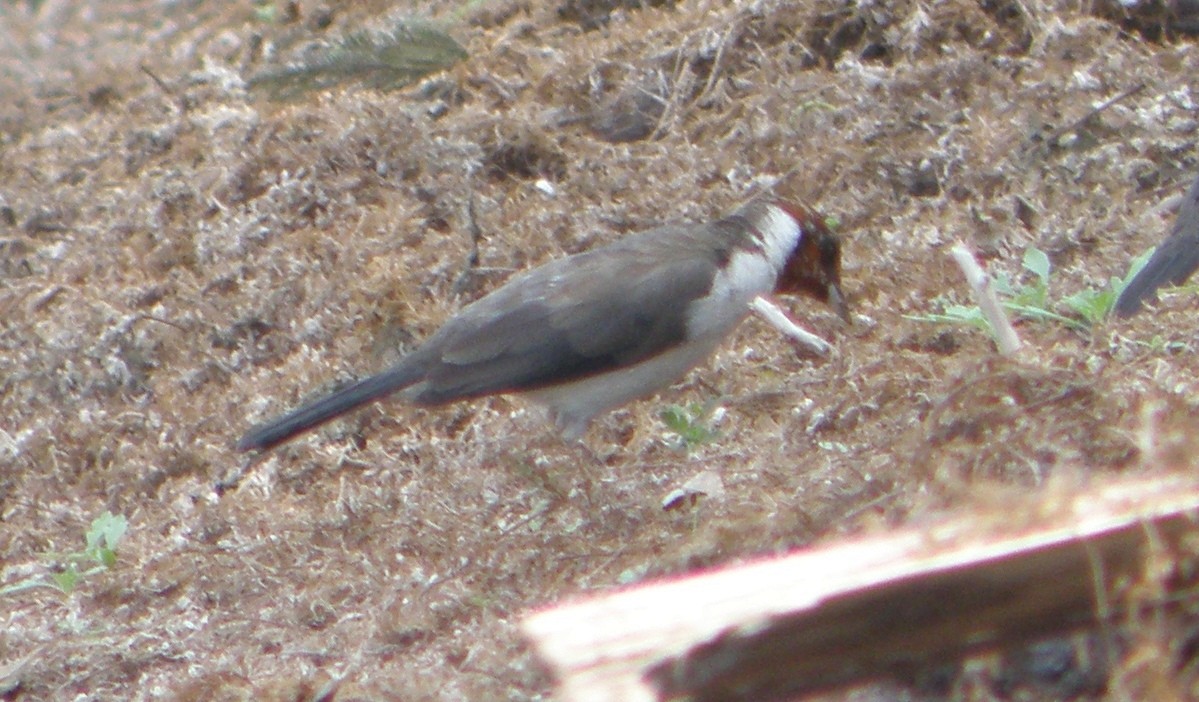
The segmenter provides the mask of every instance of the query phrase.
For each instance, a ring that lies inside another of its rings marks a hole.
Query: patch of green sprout
[[[31,577],[9,586],[0,587],[0,596],[10,595],[35,588],[46,587],[57,589],[66,595],[72,593],[83,580],[114,567],[117,561],[117,546],[128,530],[128,520],[122,515],[116,515],[106,512],[94,519],[84,536],[85,545],[81,550],[63,554],[46,554],[46,560],[62,565],[61,570],[45,575]]]
[[[658,414],[668,431],[667,441],[669,445],[677,450],[690,451],[701,445],[709,443],[721,436],[715,426],[716,406],[714,402],[692,403],[686,406],[670,405],[662,409]]]
[[[1029,283],[1017,283],[1003,273],[992,276],[991,283],[1003,308],[1018,319],[1059,324],[1080,331],[1088,331],[1108,317],[1120,294],[1147,262],[1152,250],[1134,259],[1126,275],[1122,278],[1112,277],[1104,287],[1096,289],[1084,289],[1055,300],[1050,296],[1051,264],[1047,255],[1039,249],[1031,247],[1024,252],[1021,269],[1031,274]],[[977,305],[944,304],[941,313],[907,316],[916,321],[963,325],[991,332],[990,324]]]

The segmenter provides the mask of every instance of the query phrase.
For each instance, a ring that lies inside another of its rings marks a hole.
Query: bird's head
[[[805,208],[783,203],[776,203],[799,223],[802,233],[798,242],[788,259],[778,279],[776,291],[783,294],[804,294],[829,304],[845,322],[850,322],[849,309],[841,288],[841,245],[839,237],[828,228],[822,217]]]

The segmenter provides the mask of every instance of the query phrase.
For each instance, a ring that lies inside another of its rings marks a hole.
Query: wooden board
[[[921,528],[850,540],[781,557],[587,598],[531,614],[522,626],[559,681],[559,698],[573,702],[646,702],[659,699],[742,700],[779,699],[865,680],[977,649],[1065,631],[1111,617],[1129,606],[1128,588],[1141,580],[1147,553],[1177,557],[1182,535],[1196,532],[1199,485],[1140,479],[1111,483],[1087,491],[1013,507],[1008,518],[972,514]]]

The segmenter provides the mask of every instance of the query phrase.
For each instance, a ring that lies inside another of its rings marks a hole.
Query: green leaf
[[[1055,322],[1071,328],[1085,330],[1087,325],[1076,319],[1058,313],[1040,304],[1020,304],[1010,301],[1002,303],[1005,309],[1028,321],[1045,322]]]
[[[127,519],[122,515],[114,515],[107,511],[94,519],[86,535],[87,549],[92,550],[103,547],[114,551],[126,532],[128,527]]]
[[[669,405],[661,410],[659,414],[660,418],[669,430],[680,433],[688,428],[689,420],[683,408],[677,405]]]
[[[678,448],[689,449],[711,441],[719,436],[718,432],[709,426],[707,422],[711,414],[713,407],[712,403],[699,404],[695,403],[685,408],[677,405],[671,405],[664,408],[659,412],[659,416],[669,431],[678,436]]]
[[[1108,314],[1114,305],[1117,295],[1113,287],[1099,290],[1083,290],[1063,298],[1062,302],[1070,309],[1079,315],[1089,325],[1093,325],[1102,321]]]
[[[97,554],[98,560],[107,568],[111,568],[115,566],[117,558],[114,550],[106,548],[100,548]]]
[[[361,32],[353,34],[297,64],[261,73],[250,80],[249,87],[266,89],[273,99],[290,99],[307,92],[341,85],[352,81],[378,90],[392,90],[404,87],[431,73],[442,70],[467,57],[467,51],[445,32],[425,24],[409,22],[399,24],[389,32]]]
[[[1128,271],[1122,282],[1123,284],[1120,291],[1130,283],[1132,279],[1136,277],[1149,261],[1156,249],[1157,248],[1150,248],[1135,258],[1131,263]]]
[[[947,323],[963,324],[976,327],[983,330],[990,330],[989,322],[977,306],[950,305],[946,307],[942,315],[929,315],[922,318],[918,317],[912,317],[923,321],[929,321]]]
[[[992,287],[998,296],[1011,296],[1016,294],[1016,290],[1011,281],[1006,274],[1000,273],[992,278]]]
[[[1033,273],[1039,280],[1041,285],[1048,287],[1051,265],[1048,256],[1042,251],[1034,247],[1029,247],[1025,252],[1023,259],[1023,268]]]
[[[273,2],[255,2],[253,8],[253,15],[255,20],[262,23],[274,23],[278,15],[278,10],[276,6]]]
[[[69,594],[73,592],[78,583],[80,576],[76,568],[72,563],[68,568],[61,572],[53,574],[52,578],[59,589],[65,594]]]

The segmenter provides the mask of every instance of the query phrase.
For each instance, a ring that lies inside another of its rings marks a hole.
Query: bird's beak
[[[842,320],[848,324],[852,324],[852,318],[846,301],[838,283],[830,283],[827,290],[828,294],[828,302]]]

